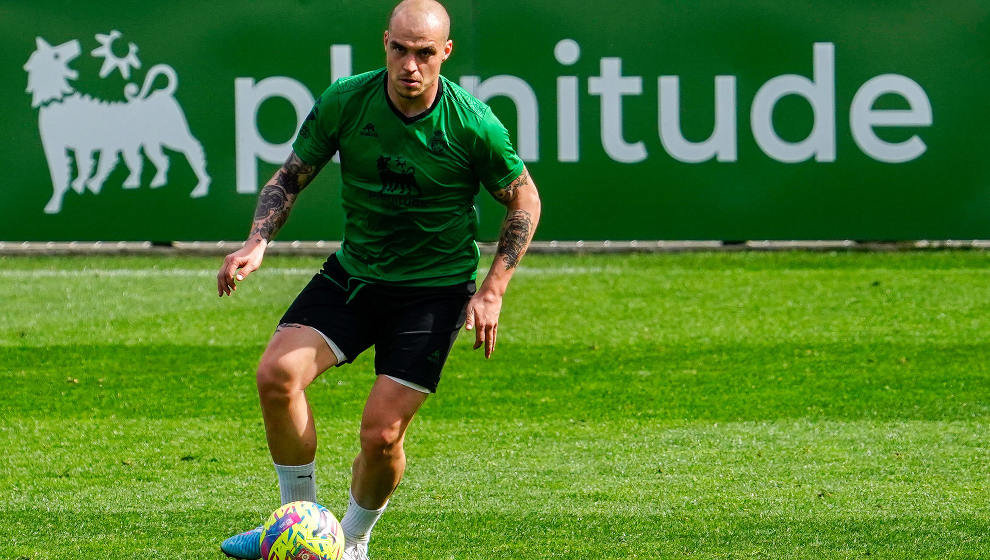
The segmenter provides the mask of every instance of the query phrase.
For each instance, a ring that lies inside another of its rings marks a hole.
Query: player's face
[[[417,33],[398,27],[384,33],[388,77],[392,91],[405,99],[415,99],[435,86],[441,66],[452,50],[452,42],[436,34],[431,37],[429,33]]]

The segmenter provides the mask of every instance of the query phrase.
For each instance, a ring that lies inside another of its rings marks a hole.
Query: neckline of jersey
[[[388,106],[392,111],[404,124],[408,125],[421,120],[430,115],[438,105],[444,92],[443,78],[440,76],[437,77],[438,83],[438,88],[436,96],[431,106],[424,111],[411,117],[405,115],[393,104],[387,90],[388,84],[388,78],[387,69],[383,73],[383,91],[386,102]]]

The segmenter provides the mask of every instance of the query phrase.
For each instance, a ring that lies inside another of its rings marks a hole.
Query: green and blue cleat
[[[220,546],[221,551],[229,557],[244,560],[259,560],[261,557],[261,548],[260,544],[263,527],[259,526],[256,528],[248,531],[231,537],[223,541]]]

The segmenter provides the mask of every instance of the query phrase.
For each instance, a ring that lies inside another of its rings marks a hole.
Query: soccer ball
[[[264,524],[261,540],[261,548],[262,560],[340,560],[344,547],[344,536],[340,523],[330,511],[322,506],[313,502],[297,501],[285,505],[275,511]]]

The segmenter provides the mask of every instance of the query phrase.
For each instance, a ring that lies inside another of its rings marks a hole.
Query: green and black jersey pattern
[[[301,128],[292,148],[302,161],[314,165],[324,164],[339,150],[342,179],[342,201],[346,219],[342,246],[337,255],[342,266],[354,277],[371,282],[418,286],[451,285],[475,279],[480,251],[475,242],[478,221],[473,202],[481,184],[491,192],[503,188],[523,173],[524,165],[512,146],[505,128],[488,106],[442,76],[436,100],[428,110],[413,118],[406,117],[393,106],[386,92],[386,70],[382,69],[339,80],[323,92]]]

